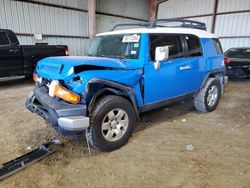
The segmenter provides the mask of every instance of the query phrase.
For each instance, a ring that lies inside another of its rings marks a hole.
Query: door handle
[[[10,49],[9,52],[14,53],[16,53],[20,50],[18,49]]]
[[[191,66],[189,65],[185,65],[187,66],[180,66],[180,70],[187,70],[191,68]]]

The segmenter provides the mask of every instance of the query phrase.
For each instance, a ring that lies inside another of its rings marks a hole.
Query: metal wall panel
[[[250,38],[238,38],[230,39],[226,38],[228,39],[220,39],[220,41],[222,45],[222,46],[224,52],[230,48],[235,47],[250,47]]]
[[[46,34],[54,35],[81,36],[88,36],[88,24],[87,13],[85,12],[78,11],[66,9],[23,2],[8,0],[0,0],[0,28],[9,29],[13,30],[15,33]],[[88,40],[79,38],[65,38],[58,37],[56,40],[55,37],[43,37],[43,41],[34,41],[31,36],[26,37],[28,40],[23,40],[24,36],[17,36],[22,40],[20,44],[33,44],[36,42],[47,42],[50,44],[64,44],[69,46],[69,49],[72,55],[83,55],[86,50],[85,47],[88,48],[89,43]],[[69,6],[74,6],[78,8],[86,8],[87,0],[76,0],[72,1],[64,0],[49,0],[45,1],[44,2],[54,3],[58,3],[62,5]]]
[[[160,18],[171,18],[182,17],[198,15],[205,14],[209,14],[213,12],[213,0],[169,0],[165,2],[160,4],[158,8],[158,13],[157,17]]]
[[[87,9],[87,0],[35,0],[37,1],[47,3],[51,3],[53,4],[66,6],[78,8],[83,9]]]
[[[97,11],[114,14],[120,15],[142,19],[148,20],[149,18],[149,0],[96,0],[96,7]]]
[[[96,18],[96,24],[97,28],[96,26],[97,33],[105,32],[108,31],[113,28],[116,24],[125,23],[137,23],[142,21],[139,21],[128,19],[118,17],[102,15],[97,14],[96,16],[97,20]],[[121,27],[124,29],[127,27]]]
[[[220,36],[243,36],[250,35],[250,27],[249,23],[250,17],[250,13],[239,13],[235,14],[219,15],[218,14],[216,22],[215,33]]]
[[[28,3],[19,2],[7,0],[0,0],[0,12],[1,16],[0,25],[1,28],[8,28],[14,30],[15,32],[32,33],[54,34],[63,35],[68,35],[87,36],[88,34],[87,13],[83,12],[52,7]]]
[[[250,0],[219,0],[218,6],[218,10],[216,11],[221,12],[233,11],[244,10],[249,10],[250,8]]]

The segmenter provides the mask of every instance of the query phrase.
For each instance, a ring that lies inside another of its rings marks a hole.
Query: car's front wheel
[[[90,128],[88,131],[88,137],[92,146],[101,151],[111,151],[119,148],[126,144],[129,138],[132,134],[135,121],[135,116],[134,109],[131,103],[126,99],[122,97],[114,95],[109,95],[101,98],[97,103],[91,115],[91,123]]]

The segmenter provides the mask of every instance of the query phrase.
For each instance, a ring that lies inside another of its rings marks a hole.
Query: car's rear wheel
[[[221,94],[221,86],[220,81],[215,78],[209,78],[206,83],[204,87],[198,92],[194,99],[194,105],[197,110],[201,112],[210,112],[215,110],[219,102]]]
[[[119,148],[126,144],[129,138],[132,134],[135,121],[135,115],[133,107],[131,103],[126,99],[122,97],[114,95],[109,95],[101,98],[97,103],[91,115],[91,123],[90,128],[88,131],[88,137],[92,146],[101,151],[111,151]]]

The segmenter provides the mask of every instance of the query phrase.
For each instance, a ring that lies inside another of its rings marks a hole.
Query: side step
[[[56,145],[62,145],[62,143],[58,140],[52,140],[48,142],[41,145],[41,146],[34,150],[28,153],[17,158],[7,162],[3,164],[0,168],[0,181],[7,177],[8,177],[15,173],[20,171],[30,165],[42,159],[55,152],[56,151],[49,147],[53,144]]]

